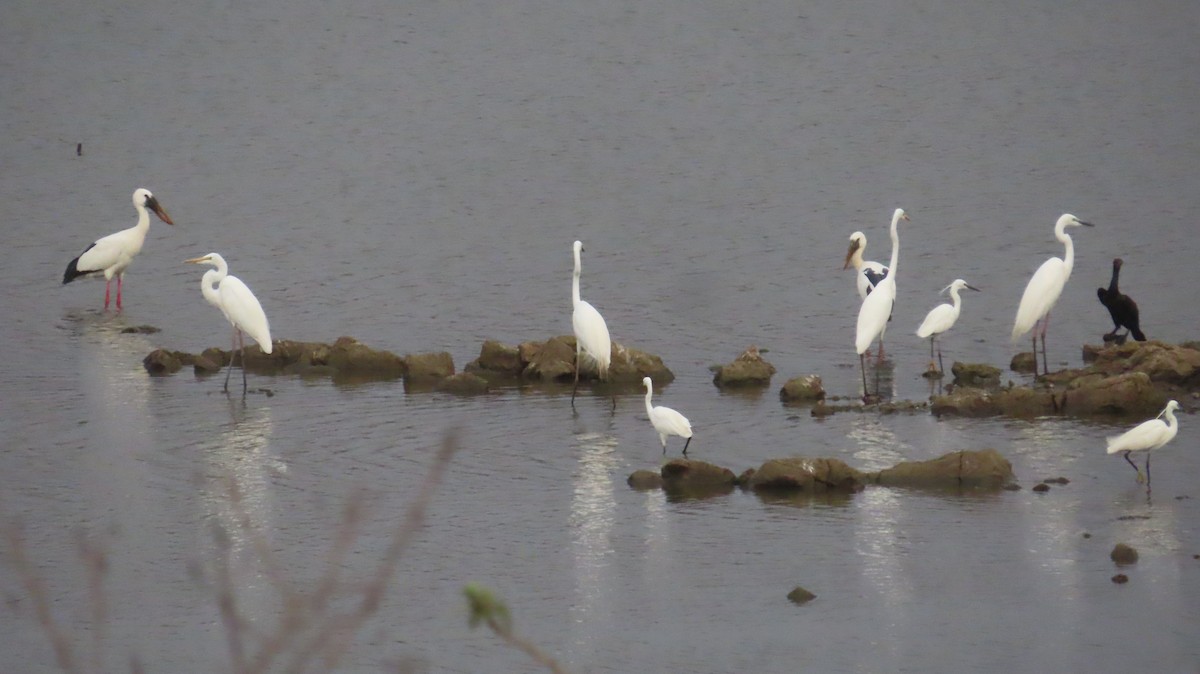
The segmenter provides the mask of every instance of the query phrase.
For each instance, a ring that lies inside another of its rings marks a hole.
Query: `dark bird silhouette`
[[[1108,288],[1097,288],[1097,294],[1100,302],[1108,309],[1115,326],[1112,332],[1105,335],[1105,341],[1111,341],[1117,339],[1116,333],[1120,328],[1125,327],[1136,341],[1147,341],[1139,326],[1139,311],[1136,303],[1133,299],[1119,291],[1118,284],[1120,270],[1123,263],[1122,258],[1114,258],[1112,266],[1112,277]]]

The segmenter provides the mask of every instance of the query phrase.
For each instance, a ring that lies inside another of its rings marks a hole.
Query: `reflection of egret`
[[[689,420],[679,412],[671,408],[663,406],[651,406],[653,390],[651,377],[643,377],[643,383],[646,389],[645,403],[649,419],[655,430],[659,435],[664,455],[666,451],[667,438],[672,435],[687,438],[682,452],[685,457],[693,434]]]
[[[1050,312],[1059,298],[1072,271],[1074,262],[1073,239],[1064,231],[1068,226],[1093,226],[1070,214],[1064,214],[1057,220],[1054,231],[1056,239],[1065,245],[1064,258],[1052,257],[1044,262],[1032,276],[1023,293],[1017,312],[1011,336],[1013,342],[1033,328],[1034,375],[1037,376],[1037,323],[1041,324],[1043,367],[1044,373],[1048,373],[1045,339]]]
[[[601,380],[606,379],[611,360],[611,339],[606,323],[602,315],[589,303],[581,299],[580,288],[582,242],[576,240],[573,245],[574,263],[572,290],[573,311],[572,323],[576,341],[575,375],[571,403],[573,408],[578,384],[581,361],[584,354],[597,363],[598,375]],[[613,409],[617,404],[613,395]]]
[[[959,293],[962,289],[979,290],[958,278],[940,292],[949,291],[953,304],[941,304],[930,311],[915,333],[922,339],[928,337],[930,341],[931,355],[931,367],[934,353],[934,343],[940,334],[950,329],[958,319],[961,309],[961,299]],[[937,346],[938,368],[944,372],[944,367],[942,363],[942,356],[939,342]]]
[[[1178,422],[1173,412],[1180,407],[1176,400],[1170,400],[1162,412],[1156,418],[1146,421],[1118,436],[1107,438],[1107,454],[1123,453],[1125,459],[1137,472],[1137,483],[1143,483],[1143,476],[1140,470],[1130,457],[1132,451],[1146,451],[1145,474],[1144,480],[1148,487],[1150,482],[1150,452],[1163,446],[1172,440],[1178,432]],[[1161,420],[1165,415],[1166,421]]]
[[[582,631],[578,644],[595,644],[588,626],[602,624],[612,616],[611,599],[613,590],[622,580],[611,562],[615,551],[612,536],[616,520],[616,484],[612,478],[620,463],[615,450],[619,442],[610,434],[577,431],[575,437],[579,447],[578,464],[572,476],[573,489],[570,517],[572,544],[578,599],[571,603],[573,613],[577,613],[575,623]]]
[[[81,254],[70,262],[64,273],[63,285],[81,276],[103,273],[106,280],[105,310],[109,308],[111,279],[116,276],[118,281],[116,304],[118,311],[122,309],[122,285],[124,272],[142,248],[149,228],[148,207],[164,222],[173,225],[173,221],[151,192],[144,188],[139,188],[132,194],[132,200],[139,217],[135,226],[100,238],[87,247]]]
[[[897,208],[894,213],[890,227],[890,234],[892,242],[892,251],[887,275],[874,288],[862,302],[857,319],[855,347],[860,359],[865,396],[867,387],[864,354],[876,338],[882,339],[893,308],[897,293],[895,279],[897,272],[899,243],[897,227],[899,221],[909,219],[904,210]],[[881,341],[878,360],[882,361],[883,353]]]
[[[233,366],[234,355],[239,349],[242,355],[243,395],[247,389],[243,333],[247,333],[258,343],[265,354],[271,354],[273,349],[267,317],[256,297],[240,279],[228,273],[228,267],[223,257],[215,252],[185,261],[186,263],[207,264],[216,267],[204,273],[201,283],[202,294],[207,301],[222,312],[234,328],[233,341],[224,389],[227,393],[229,377]]]

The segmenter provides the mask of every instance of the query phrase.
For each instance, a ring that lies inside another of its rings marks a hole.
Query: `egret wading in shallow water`
[[[240,351],[242,356],[243,396],[247,391],[247,380],[244,361],[245,346],[243,333],[248,334],[258,343],[265,354],[271,354],[273,349],[268,320],[257,298],[239,278],[228,274],[228,266],[223,257],[215,252],[201,257],[185,260],[185,263],[213,265],[215,269],[206,270],[201,281],[201,291],[206,301],[220,310],[234,328],[230,360],[223,391],[228,392],[228,383],[233,366],[235,353]]]
[[[68,264],[63,277],[63,285],[79,277],[103,273],[106,280],[106,290],[104,307],[106,311],[110,304],[110,289],[112,277],[117,276],[116,308],[119,312],[122,308],[122,293],[123,275],[133,259],[142,249],[150,222],[148,209],[154,212],[160,220],[173,226],[173,221],[151,192],[144,188],[138,188],[132,195],[133,204],[138,214],[136,226],[102,237],[94,242]]]
[[[573,245],[574,265],[572,288],[573,311],[572,318],[573,331],[576,338],[576,353],[574,379],[571,402],[573,408],[578,385],[580,364],[584,354],[596,362],[599,378],[605,381],[611,361],[611,338],[604,318],[592,305],[581,299],[580,288],[582,242],[576,240]],[[612,405],[615,410],[616,403],[614,393]]]
[[[919,327],[916,333],[919,338],[930,338],[931,351],[930,358],[932,367],[934,352],[934,343],[938,336],[951,328],[957,320],[961,311],[961,299],[959,294],[961,290],[966,289],[976,291],[980,290],[970,285],[962,279],[957,279],[940,292],[949,291],[953,304],[940,304],[929,312]],[[939,340],[937,347],[937,364],[940,371],[944,372]]]
[[[682,437],[686,439],[682,452],[685,457],[693,434],[689,420],[676,410],[662,406],[652,406],[652,381],[650,377],[644,377],[643,382],[646,389],[645,405],[651,423],[659,436],[665,456],[667,439],[671,435]]]
[[[1121,293],[1118,286],[1120,271],[1124,261],[1120,258],[1114,258],[1112,265],[1112,273],[1109,288],[1097,288],[1097,294],[1100,302],[1107,308],[1114,323],[1114,329],[1105,335],[1104,340],[1109,341],[1117,339],[1117,331],[1122,327],[1127,328],[1129,333],[1137,341],[1146,341],[1146,336],[1140,331],[1138,306],[1135,301],[1127,295]],[[1119,339],[1124,342],[1124,336]]]
[[[887,274],[888,268],[876,261],[863,261],[867,239],[865,233],[856,230],[850,237],[850,243],[845,259],[843,270],[853,266],[855,270],[856,288],[860,299],[865,299],[871,291]]]
[[[1155,418],[1144,422],[1124,433],[1107,439],[1107,454],[1123,453],[1125,459],[1137,472],[1137,481],[1140,485],[1144,480],[1148,488],[1150,483],[1150,452],[1163,446],[1172,440],[1178,432],[1178,422],[1173,412],[1180,407],[1177,401],[1170,400],[1162,412]],[[1145,474],[1144,479],[1141,471],[1129,456],[1133,451],[1146,451]],[[1161,417],[1167,418],[1165,423]]]
[[[890,227],[892,251],[887,274],[863,300],[857,318],[855,347],[860,359],[864,389],[864,397],[868,397],[865,367],[865,353],[876,338],[880,338],[881,346],[878,359],[882,362],[882,338],[892,311],[897,293],[895,278],[897,273],[899,242],[897,227],[900,220],[910,220],[904,210],[897,208],[894,212]]]
[[[1044,374],[1048,373],[1045,339],[1051,310],[1059,298],[1071,273],[1074,262],[1074,251],[1072,239],[1065,231],[1067,227],[1080,226],[1093,227],[1091,223],[1085,222],[1070,214],[1064,214],[1057,220],[1054,231],[1056,239],[1065,245],[1064,258],[1051,257],[1038,268],[1026,286],[1017,311],[1011,338],[1013,342],[1033,328],[1034,375],[1037,376],[1037,345],[1038,335],[1037,324],[1040,323]]]

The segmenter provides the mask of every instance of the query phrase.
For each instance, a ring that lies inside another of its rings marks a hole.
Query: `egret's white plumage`
[[[69,263],[64,273],[63,285],[81,276],[103,274],[106,280],[105,310],[109,307],[111,279],[117,277],[117,310],[122,309],[122,284],[125,271],[142,248],[149,228],[149,208],[164,222],[173,225],[173,221],[151,192],[143,187],[133,191],[132,200],[138,215],[137,223],[133,227],[102,237],[94,242]]]
[[[1074,262],[1073,240],[1065,231],[1068,226],[1094,226],[1070,214],[1064,214],[1057,220],[1054,231],[1056,239],[1065,245],[1064,258],[1053,257],[1045,261],[1036,271],[1025,288],[1017,311],[1011,338],[1014,342],[1041,322],[1041,330],[1044,370],[1048,371],[1046,356],[1045,336],[1048,326],[1049,314],[1059,298],[1072,271]],[[1033,336],[1034,366],[1036,376],[1036,349],[1038,334],[1036,329]]]
[[[856,351],[860,356],[866,352],[873,341],[883,335],[894,304],[897,292],[895,279],[897,272],[899,243],[897,227],[899,221],[909,219],[904,210],[897,208],[894,213],[890,227],[890,234],[892,242],[892,251],[887,274],[863,300],[858,315],[856,329]]]
[[[581,299],[580,288],[582,242],[576,240],[573,245],[574,265],[572,288],[573,313],[571,318],[576,341],[577,351],[575,367],[575,387],[572,394],[572,406],[578,384],[580,363],[583,353],[596,362],[600,379],[606,379],[611,360],[611,338],[604,318],[592,305]]]
[[[956,323],[961,311],[961,299],[959,294],[962,289],[979,290],[962,279],[957,279],[940,292],[949,291],[953,304],[940,304],[928,313],[916,332],[917,336],[923,339],[929,337],[931,344],[931,360],[933,357],[934,342],[940,334],[948,330]],[[938,349],[938,363],[939,369],[943,370],[940,348],[940,343]]]
[[[689,420],[679,412],[671,408],[662,406],[653,406],[651,401],[653,390],[651,377],[644,377],[643,383],[646,388],[645,406],[651,423],[658,435],[665,455],[667,438],[672,435],[681,437],[686,439],[682,454],[687,455],[687,449],[693,434]]]
[[[201,279],[201,291],[206,301],[220,310],[234,328],[234,342],[230,357],[230,368],[227,372],[225,390],[233,364],[233,353],[240,349],[243,353],[243,367],[244,393],[246,388],[243,333],[247,334],[258,343],[265,354],[272,354],[273,348],[268,319],[255,295],[238,277],[228,274],[228,265],[220,254],[210,253],[204,256],[187,260],[187,263],[212,265],[215,269],[207,270]]]
[[[1136,451],[1146,451],[1146,472],[1145,481],[1149,483],[1150,469],[1150,452],[1165,445],[1175,437],[1178,431],[1178,422],[1173,412],[1180,407],[1178,401],[1170,400],[1164,409],[1156,418],[1146,421],[1118,436],[1107,438],[1107,454],[1123,453],[1126,460],[1138,473],[1137,479],[1139,483],[1143,481],[1141,471],[1130,457],[1130,453]],[[1165,423],[1161,417],[1166,417]]]
[[[856,289],[861,299],[865,299],[877,283],[883,279],[888,273],[888,268],[876,261],[864,260],[864,256],[867,239],[865,233],[856,230],[850,237],[850,243],[844,264],[843,269],[853,266],[856,272]]]

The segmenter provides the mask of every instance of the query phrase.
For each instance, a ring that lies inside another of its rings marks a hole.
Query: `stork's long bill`
[[[151,196],[146,200],[146,206],[154,212],[160,220],[170,225],[174,225],[173,221],[165,209],[159,203],[155,197]]]

